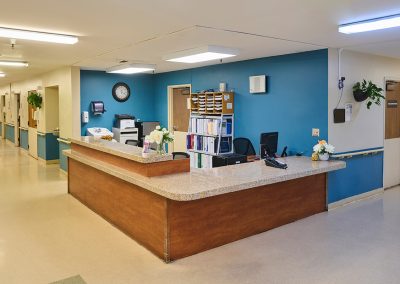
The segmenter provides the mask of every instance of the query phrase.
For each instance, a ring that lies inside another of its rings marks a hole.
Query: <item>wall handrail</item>
[[[57,141],[65,144],[69,144],[67,145],[71,144],[71,141],[68,140],[63,138],[57,138]]]
[[[20,130],[28,131],[28,128],[24,127],[19,127]]]
[[[376,154],[380,152],[384,152],[384,149],[382,148],[377,148],[379,149],[363,150],[357,151],[345,153],[338,154],[334,154],[330,157],[335,158],[342,159],[346,158],[350,158],[354,156],[358,156],[362,155],[367,156],[365,155],[372,155]]]
[[[5,122],[5,125],[12,126],[10,127],[14,127],[16,126],[12,123]]]
[[[37,131],[37,135],[42,136],[46,136],[46,133],[41,132]]]

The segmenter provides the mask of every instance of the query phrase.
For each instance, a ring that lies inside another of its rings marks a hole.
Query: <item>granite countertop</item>
[[[161,155],[157,155],[155,151],[148,152],[148,157],[142,157],[142,148],[140,147],[113,142],[102,139],[96,139],[92,136],[83,136],[77,139],[72,137],[70,140],[73,143],[96,150],[100,151],[117,156],[131,160],[142,163],[152,163],[172,160],[173,158],[171,154]]]
[[[186,201],[199,199],[222,194],[285,181],[303,177],[342,169],[346,167],[346,163],[342,161],[313,161],[308,157],[290,157],[278,159],[288,164],[288,169],[284,170],[265,166],[264,160],[242,164],[210,169],[191,169],[191,172],[154,177],[145,177],[111,165],[81,154],[65,150],[64,153],[69,157],[83,163],[93,167],[131,183],[170,199],[180,201]]]

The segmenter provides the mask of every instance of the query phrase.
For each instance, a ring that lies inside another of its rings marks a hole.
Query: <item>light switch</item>
[[[315,137],[319,137],[320,133],[320,130],[316,128],[313,128],[312,131],[312,136]]]

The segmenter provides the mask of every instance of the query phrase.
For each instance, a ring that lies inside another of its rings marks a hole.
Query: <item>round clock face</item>
[[[120,83],[115,84],[112,90],[112,94],[115,100],[120,101],[118,102],[123,102],[127,101],[130,95],[130,89],[128,85],[124,83],[120,82]]]

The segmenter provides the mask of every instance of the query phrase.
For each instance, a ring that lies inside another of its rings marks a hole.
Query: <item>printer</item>
[[[138,128],[135,127],[135,117],[127,114],[115,114],[114,126],[112,129],[113,135],[114,133],[114,138],[119,142],[123,144],[136,145],[138,145],[139,141]]]
[[[127,114],[115,114],[114,124],[114,128],[118,128],[122,130],[131,128],[135,128],[135,117]]]

